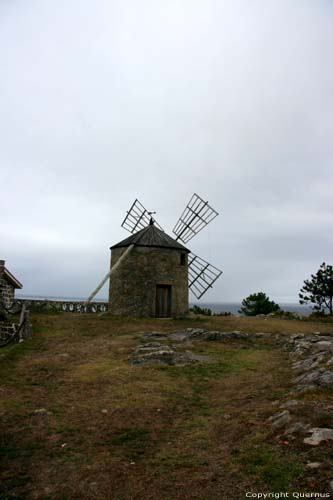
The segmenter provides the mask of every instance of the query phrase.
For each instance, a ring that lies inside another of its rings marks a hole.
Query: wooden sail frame
[[[210,289],[222,273],[223,271],[214,266],[195,254],[190,253],[188,259],[189,287],[189,288],[196,298],[199,299]]]
[[[204,201],[200,196],[194,193],[174,227],[173,232],[176,236],[177,241],[179,239],[184,243],[188,242],[216,217],[220,214],[209,205],[208,201]]]
[[[121,225],[121,226],[132,234],[138,231],[143,229],[149,225],[152,217],[151,216],[156,212],[149,212],[142,204],[137,198],[135,200],[126,215]],[[154,220],[154,224],[161,230],[163,231],[162,227]]]

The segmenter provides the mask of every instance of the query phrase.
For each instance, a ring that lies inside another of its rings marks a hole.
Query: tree
[[[265,293],[261,292],[255,293],[250,295],[242,301],[242,307],[238,312],[247,316],[255,316],[259,314],[268,314],[274,312],[281,310],[280,309],[279,305],[272,301],[267,297]]]
[[[312,274],[310,279],[304,281],[304,284],[300,291],[299,295],[300,301],[299,299],[300,304],[314,304],[313,310],[318,312],[325,313],[328,311],[329,315],[333,316],[333,269],[331,265],[327,265],[323,262],[316,274]]]

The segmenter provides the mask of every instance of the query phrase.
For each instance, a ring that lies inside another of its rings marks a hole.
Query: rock
[[[269,418],[269,421],[274,429],[278,429],[281,428],[285,426],[289,423],[291,419],[290,414],[288,410],[285,410]]]
[[[157,343],[149,343],[138,347],[135,351],[133,356],[132,363],[134,365],[159,364],[173,366],[181,366],[190,365],[198,363],[211,363],[215,361],[211,357],[202,355],[196,355],[190,352],[177,352],[172,348],[170,346]]]
[[[306,469],[311,470],[315,470],[321,467],[322,465],[322,463],[318,462],[310,462],[306,464]]]
[[[293,369],[303,371],[307,371],[314,368],[320,364],[327,355],[328,353],[324,352],[320,352],[318,353],[310,356],[304,359],[293,364],[292,367]]]
[[[283,408],[284,408],[284,409],[292,407],[297,405],[300,403],[296,400],[289,400],[284,403],[283,403],[278,407]]]
[[[294,390],[289,393],[291,395],[297,395],[302,394],[306,392],[314,391],[318,389],[318,386],[310,384],[308,385],[303,385],[297,386]]]
[[[312,433],[313,434],[309,437],[304,439],[303,442],[310,445],[315,446],[319,445],[322,441],[333,440],[333,429],[325,428],[313,428],[308,431]]]
[[[257,338],[264,338],[268,337],[272,335],[272,333],[268,332],[257,332],[257,333],[253,335]]]
[[[174,332],[169,335],[169,338],[173,341],[182,342],[187,341],[189,340],[189,336],[187,332]]]
[[[132,364],[148,364],[146,363],[155,364],[164,364],[169,365],[173,364],[173,356],[175,351],[166,345],[162,345],[157,343],[149,343],[138,347],[135,351],[133,361],[132,359]]]
[[[154,332],[148,332],[143,335],[144,340],[145,339],[162,340],[166,340],[167,338],[167,334],[162,332],[156,332],[152,331]]]
[[[51,413],[44,408],[42,408],[34,410],[34,414],[37,415],[43,416],[51,414]]]
[[[323,369],[319,369],[296,378],[295,382],[302,385],[316,385],[320,386],[325,387],[333,385],[333,371]]]
[[[318,381],[318,385],[326,387],[329,386],[333,385],[333,371],[329,370],[325,370],[327,371],[322,372],[320,377]]]
[[[322,351],[326,351],[333,352],[333,342],[331,341],[319,341],[315,343],[314,343],[311,350],[315,352]]]
[[[194,332],[190,333],[190,338],[193,340],[214,341],[237,340],[242,340],[248,338],[248,334],[237,331],[228,332],[212,331],[202,331],[200,332]]]
[[[298,334],[294,334],[290,336],[290,340],[293,341],[297,340],[304,339],[305,335],[304,333],[296,333]]]
[[[191,364],[202,363],[206,363],[210,364],[215,362],[215,360],[209,356],[204,355],[200,355],[194,354],[190,352],[186,352],[184,353],[175,353],[175,358],[174,356],[176,366],[183,366]]]
[[[321,334],[321,335],[313,337],[310,338],[311,342],[318,342],[323,341],[328,342],[332,342],[333,339],[331,335],[327,334]]]
[[[189,334],[198,335],[203,334],[207,331],[206,330],[198,328],[187,328],[184,332],[184,333]]]
[[[301,422],[296,422],[290,426],[285,430],[285,434],[299,434],[308,432],[310,426],[309,424],[305,424]]]
[[[310,349],[311,345],[312,346],[311,342],[304,340],[305,341],[301,341],[294,344],[294,350],[296,354],[303,354]]]
[[[181,331],[177,331],[170,334],[168,336],[171,340],[178,341],[194,340],[197,341],[215,341],[238,340],[243,340],[248,339],[249,335],[248,334],[237,331],[226,332],[205,330],[200,328],[188,328]]]

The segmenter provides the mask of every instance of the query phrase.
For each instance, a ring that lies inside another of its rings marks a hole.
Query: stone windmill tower
[[[110,270],[101,283],[90,296],[88,303],[109,278],[109,310],[113,315],[136,316],[167,317],[187,314],[189,302],[188,297],[190,290],[199,300],[223,272],[189,251],[182,243],[186,243],[219,214],[195,193],[174,227],[175,239],[165,233],[152,217],[153,212],[148,212],[138,200],[134,202],[121,225],[133,234],[129,237],[111,247],[111,263]]]

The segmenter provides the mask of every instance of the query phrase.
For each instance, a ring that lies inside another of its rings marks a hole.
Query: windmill
[[[118,314],[135,314],[135,302],[145,301],[140,310],[145,312],[139,315],[149,315],[166,316],[182,312],[188,309],[188,288],[198,300],[210,289],[222,273],[222,271],[194,253],[184,246],[217,216],[218,212],[199,196],[194,193],[172,230],[176,238],[170,238],[153,217],[156,212],[149,212],[137,198],[128,211],[121,225],[131,236],[111,247],[112,255],[110,270],[99,285],[88,298],[86,303],[90,302],[106,281],[110,278],[110,306],[114,308]],[[150,288],[157,286],[154,292],[149,292]],[[175,302],[172,306],[172,296]],[[157,311],[153,315],[152,310]]]

